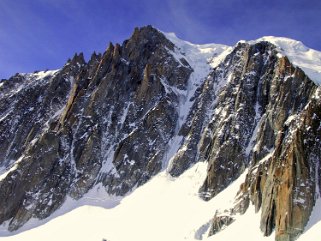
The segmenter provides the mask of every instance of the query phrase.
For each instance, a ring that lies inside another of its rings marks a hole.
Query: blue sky
[[[150,24],[165,32],[174,32],[181,38],[196,43],[207,43],[211,42],[232,45],[242,39],[249,40],[258,38],[266,35],[283,36],[299,40],[309,47],[321,50],[321,0],[189,0],[66,0],[0,0],[0,78],[7,78],[17,72],[31,72],[38,70],[59,68],[76,52],[84,52],[87,59],[93,51],[103,52],[110,41],[120,43],[131,35],[135,26],[142,26]]]

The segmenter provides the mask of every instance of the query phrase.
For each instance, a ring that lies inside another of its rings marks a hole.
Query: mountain
[[[132,216],[129,220],[140,223],[140,217],[150,220],[165,217],[161,208],[174,207],[171,225],[164,225],[175,231],[160,230],[165,218],[146,229],[161,232],[159,239],[203,239],[215,240],[240,223],[251,213],[255,213],[257,227],[255,231],[278,241],[293,241],[321,218],[316,213],[319,209],[320,192],[321,122],[321,53],[306,47],[300,42],[284,38],[266,37],[253,41],[241,41],[232,47],[217,44],[195,45],[179,39],[173,34],[165,34],[150,26],[135,29],[131,37],[121,44],[110,44],[103,54],[93,54],[87,63],[82,54],[77,54],[60,69],[55,71],[43,71],[30,74],[19,74],[0,82],[0,211],[1,236],[8,236],[39,225],[72,209],[87,204],[94,204],[110,209],[106,214],[106,233],[111,235],[113,240],[127,240],[128,236],[113,234],[123,223],[133,236],[142,239],[140,234],[134,234],[139,227],[123,220],[119,223],[108,218]],[[190,224],[185,229],[179,228],[181,219]],[[223,203],[226,196],[228,206],[217,205],[221,197]],[[194,210],[190,211],[184,202],[189,200]],[[145,239],[158,239],[147,235]],[[140,208],[149,214],[140,213]],[[182,237],[189,230],[188,237]],[[163,197],[153,190],[163,193]]]

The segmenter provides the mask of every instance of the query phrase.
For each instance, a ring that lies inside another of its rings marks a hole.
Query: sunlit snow
[[[198,190],[206,175],[207,163],[198,163],[188,170],[178,178],[174,179],[165,172],[161,172],[150,181],[120,201],[115,197],[109,197],[101,193],[102,189],[100,185],[100,193],[96,193],[96,188],[84,196],[78,203],[78,205],[84,205],[70,211],[75,206],[76,202],[68,199],[60,210],[52,215],[57,217],[34,229],[29,230],[13,236],[3,238],[0,240],[21,240],[25,241],[44,240],[80,240],[102,241],[103,238],[113,241],[132,240],[148,241],[167,240],[195,240],[196,233],[202,236],[203,233],[199,233],[202,226],[210,221],[217,208],[228,208],[232,206],[234,197],[239,187],[240,183],[244,180],[245,176],[243,175],[227,189],[209,202],[206,202],[199,198],[198,194]],[[36,225],[35,220],[31,220],[26,226],[32,227]],[[0,236],[8,235],[8,231],[0,230]],[[63,210],[70,212],[63,215]],[[48,220],[37,222],[42,223]],[[206,229],[203,234],[206,236]]]
[[[307,47],[300,41],[282,37],[266,36],[253,41],[249,41],[249,43],[255,43],[263,41],[267,41],[277,46],[279,51],[281,55],[287,56],[292,63],[296,66],[300,67],[309,77],[312,80],[318,85],[321,85],[321,52]]]
[[[178,178],[172,178],[165,171],[160,173],[146,184],[137,189],[133,193],[122,199],[115,197],[108,196],[100,185],[96,187],[78,201],[68,199],[60,210],[53,214],[53,218],[42,221],[33,220],[29,221],[24,229],[37,225],[44,224],[36,228],[28,230],[12,236],[1,226],[0,234],[3,241],[31,241],[44,240],[49,241],[54,240],[101,241],[105,239],[109,241],[126,241],[131,240],[148,241],[173,240],[177,241],[201,239],[211,241],[241,240],[256,241],[274,241],[274,234],[265,238],[259,229],[260,214],[254,212],[253,206],[243,215],[236,216],[236,221],[219,233],[211,237],[207,237],[208,224],[217,209],[223,210],[232,207],[235,195],[240,185],[245,180],[245,174],[241,175],[236,181],[210,201],[206,202],[199,198],[198,190],[206,175],[207,163],[197,163]],[[318,240],[321,224],[318,214],[320,210],[320,203],[318,203],[312,223],[313,225],[297,240],[302,241]]]
[[[178,124],[176,130],[176,135],[185,121],[193,105],[194,101],[192,99],[198,87],[200,87],[213,68],[217,66],[232,50],[232,48],[228,46],[219,44],[202,44],[204,45],[194,44],[180,39],[173,33],[163,33],[169,41],[170,40],[175,46],[174,51],[168,50],[173,56],[177,62],[182,64],[180,59],[185,58],[193,70],[189,78],[186,90],[180,92],[174,91],[180,98],[178,110],[179,112]],[[170,141],[169,146],[170,147],[163,162],[163,168],[171,168],[171,159],[179,150],[180,144],[183,138],[182,136],[175,135],[175,137]],[[166,90],[174,87],[169,87],[163,79],[162,82]]]

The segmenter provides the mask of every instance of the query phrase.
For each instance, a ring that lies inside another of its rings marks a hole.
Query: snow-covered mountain
[[[82,54],[76,55],[59,70],[16,75],[0,83],[0,233],[4,240],[39,240],[56,238],[74,240],[230,240],[234,237],[250,240],[295,240],[313,240],[320,225],[320,220],[321,94],[321,53],[306,47],[300,42],[286,38],[266,37],[252,41],[241,41],[232,47],[216,44],[196,45],[179,39],[172,33],[167,34],[148,26],[135,29],[133,35],[121,45],[110,45],[104,54],[94,53],[89,61],[85,61]]]

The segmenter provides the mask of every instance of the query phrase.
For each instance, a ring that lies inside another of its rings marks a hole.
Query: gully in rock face
[[[222,45],[195,45],[178,39],[172,34],[165,34],[150,26],[135,29],[132,36],[122,44],[110,45],[103,54],[93,54],[87,63],[82,54],[77,54],[59,70],[16,75],[0,84],[0,224],[6,222],[9,231],[17,230],[32,218],[45,219],[62,206],[67,198],[79,199],[96,186],[101,185],[109,195],[124,196],[145,183],[162,170],[166,170],[173,177],[179,176],[195,163],[202,161],[208,162],[207,176],[199,190],[199,196],[205,200],[210,200],[227,187],[243,173],[248,172],[245,181],[241,186],[234,206],[223,214],[215,215],[210,227],[210,234],[214,234],[233,222],[236,214],[243,214],[252,203],[261,214],[260,230],[268,237],[274,230],[276,241],[294,240],[304,229],[320,191],[321,109],[321,97],[318,79],[311,80],[308,75],[314,71],[309,66],[299,67],[293,51],[298,41],[267,37],[251,42],[239,42],[234,48]]]

